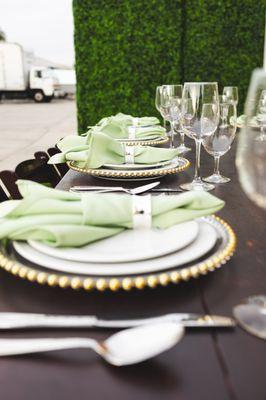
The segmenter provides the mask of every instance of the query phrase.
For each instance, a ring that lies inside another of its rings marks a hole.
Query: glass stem
[[[220,175],[219,167],[220,157],[221,156],[215,156],[214,159],[214,174],[216,175]]]
[[[174,121],[170,121],[171,130],[170,135],[170,147],[173,148],[174,146],[174,128],[175,124]]]
[[[201,140],[195,140],[196,146],[196,156],[195,171],[194,180],[197,181],[201,181],[200,172],[200,160],[201,144]]]
[[[185,136],[181,129],[180,130],[179,132],[180,136],[180,146],[184,147],[183,146],[185,145],[184,136]]]

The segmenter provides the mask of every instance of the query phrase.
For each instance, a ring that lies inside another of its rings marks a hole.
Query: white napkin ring
[[[133,195],[132,197],[133,213],[133,229],[150,229],[152,226],[152,220],[151,199],[151,195],[149,194],[150,195],[141,196]]]
[[[137,117],[133,117],[132,119],[132,123],[134,127],[137,126],[138,126],[139,120],[139,118]]]
[[[134,146],[129,146],[125,144],[124,146],[125,156],[125,163],[128,164],[134,164]]]
[[[135,140],[136,136],[136,127],[134,126],[129,126],[128,129],[128,139],[133,140]]]

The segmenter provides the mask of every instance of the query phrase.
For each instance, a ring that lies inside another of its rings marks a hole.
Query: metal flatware
[[[138,327],[121,331],[112,335],[104,341],[98,341],[94,339],[78,337],[62,338],[30,338],[0,339],[0,356],[10,356],[62,350],[80,348],[93,350],[110,364],[117,366],[129,365],[138,363],[154,357],[171,348],[181,340],[184,334],[184,326],[172,323],[162,323],[155,325],[150,325]]]
[[[119,192],[121,191],[130,194],[135,195],[143,193],[150,190],[155,187],[159,185],[161,183],[158,181],[152,183],[144,185],[131,189],[121,187],[91,186],[74,186],[70,188],[71,193],[72,192],[76,192],[80,193],[85,192],[95,191],[103,193],[106,192]]]
[[[24,313],[6,313],[2,312],[0,315],[0,330],[35,328],[117,328],[126,328],[150,324],[165,322],[170,322],[179,323],[186,327],[197,327],[201,328],[206,327],[234,327],[235,323],[233,319],[225,316],[206,315],[185,313],[179,313],[167,314],[156,317],[139,319],[117,320],[104,320],[94,316],[55,315]]]
[[[184,191],[180,188],[178,187],[174,189],[170,188],[157,188],[150,190],[153,192],[166,192],[173,193],[178,192],[182,192]]]

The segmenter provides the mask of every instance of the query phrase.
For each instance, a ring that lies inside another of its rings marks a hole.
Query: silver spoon
[[[131,189],[120,187],[105,187],[97,186],[99,187],[93,186],[74,186],[69,189],[70,192],[77,192],[79,193],[92,191],[96,191],[100,193],[109,192],[119,192],[121,191],[130,194],[135,195],[143,193],[150,190],[155,187],[159,185],[161,183],[158,181],[152,183],[144,185]]]
[[[249,297],[244,304],[237,305],[233,309],[233,313],[236,319],[240,326],[248,332],[257,337],[264,339],[266,339],[266,296],[262,295],[258,296]]]
[[[102,342],[93,339],[76,337],[68,338],[37,338],[15,339],[0,339],[0,356],[9,356],[61,350],[79,348],[92,349],[109,363],[116,366],[123,366],[138,363],[154,357],[159,354],[169,349],[179,342],[184,334],[184,327],[178,324],[172,323],[161,323],[161,324],[142,326],[121,331],[111,336],[106,340]]]

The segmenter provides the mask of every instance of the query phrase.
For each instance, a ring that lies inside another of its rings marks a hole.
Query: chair
[[[49,154],[44,151],[39,151],[34,154],[33,159],[26,160],[20,163],[16,166],[15,171],[11,171],[5,170],[0,172],[0,201],[6,200],[8,198],[16,199],[20,199],[21,197],[17,187],[16,182],[19,179],[24,179],[31,180],[43,184],[47,186],[54,187],[58,184],[63,175],[57,167],[53,165],[47,164],[49,158]],[[64,173],[66,172],[64,168]]]

